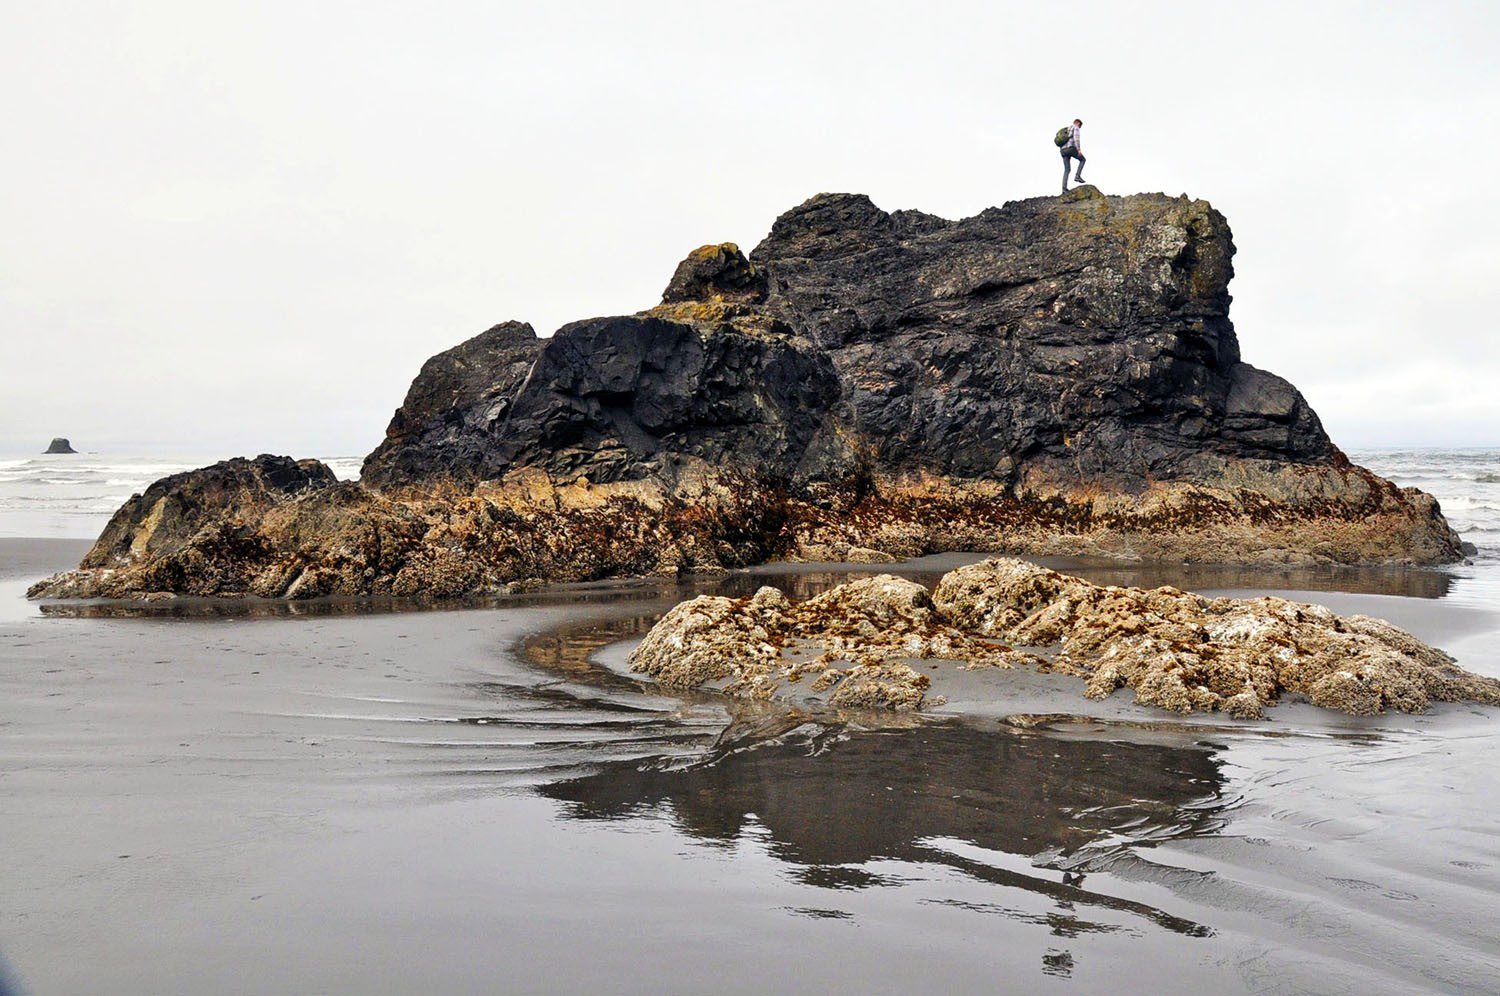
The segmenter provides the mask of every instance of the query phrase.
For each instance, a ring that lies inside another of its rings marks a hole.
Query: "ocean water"
[[[1423,448],[1419,449],[1358,450],[1347,453],[1351,459],[1402,486],[1416,487],[1437,497],[1448,520],[1464,539],[1478,547],[1476,562],[1487,563],[1500,562],[1500,448],[1468,448],[1456,449]]]
[[[1436,497],[1447,519],[1463,539],[1477,548],[1468,563],[1443,566],[1438,573],[1448,580],[1445,596],[1451,603],[1483,609],[1500,608],[1500,448],[1423,448],[1407,449],[1349,450],[1349,458],[1402,486],[1416,487]]]

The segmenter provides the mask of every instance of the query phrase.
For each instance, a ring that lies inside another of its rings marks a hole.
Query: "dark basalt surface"
[[[1225,218],[1205,202],[1151,195],[1106,198],[1087,186],[1066,197],[1018,201],[957,222],[915,212],[884,213],[863,195],[821,195],[784,214],[747,260],[733,245],[704,246],[679,265],[658,308],[644,315],[578,322],[539,342],[524,325],[504,325],[429,361],[365,469],[365,482],[386,487],[450,476],[485,479],[525,465],[602,482],[667,475],[676,457],[689,456],[794,485],[843,482],[858,470],[892,477],[914,473],[1015,482],[1034,472],[1052,480],[1103,480],[1128,489],[1152,480],[1192,479],[1205,455],[1303,464],[1341,460],[1306,401],[1287,381],[1243,363],[1229,313],[1233,244]]]
[[[505,322],[427,360],[411,385],[405,399],[388,426],[385,440],[366,458],[364,475],[372,484],[416,480],[436,474],[471,477],[484,465],[494,445],[494,426],[503,425],[515,397],[545,343],[528,323]]]
[[[770,307],[833,354],[845,388],[841,415],[884,470],[924,467],[953,476],[1013,478],[1031,466],[1052,476],[1106,478],[1126,484],[1183,476],[1204,453],[1302,463],[1331,460],[1336,452],[1308,404],[1288,382],[1242,363],[1229,311],[1233,248],[1228,222],[1205,202],[1146,195],[1107,198],[1087,186],[1066,197],[1024,200],[955,223],[915,212],[888,214],[858,194],[817,197],[781,217],[751,258],[770,273]]]
[[[71,445],[69,439],[62,437],[54,437],[43,454],[74,454],[77,452]]]

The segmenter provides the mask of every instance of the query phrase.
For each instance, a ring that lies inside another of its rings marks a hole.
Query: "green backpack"
[[[1060,148],[1065,146],[1068,142],[1070,137],[1070,128],[1066,126],[1059,129],[1054,138],[1055,145]]]

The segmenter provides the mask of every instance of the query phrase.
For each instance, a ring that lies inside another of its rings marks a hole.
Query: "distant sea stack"
[[[80,568],[34,586],[33,597],[127,597],[158,592],[279,597],[378,594],[450,596],[536,583],[735,567],[775,558],[874,562],[950,550],[1227,562],[1431,564],[1459,559],[1462,545],[1430,495],[1397,486],[1347,461],[1293,385],[1244,362],[1229,314],[1233,245],[1227,220],[1205,201],[1151,194],[1108,198],[1087,186],[1063,196],[1016,201],[957,222],[914,211],[884,212],[861,194],[822,194],[785,213],[748,257],[729,242],[696,249],[676,268],[659,305],[637,314],[578,321],[541,340],[527,324],[507,321],[426,362],[357,483],[337,481],[317,462],[265,456],[169,477],[122,506]]]
[[[43,454],[75,454],[77,451],[73,449],[68,439],[63,437],[54,437]]]

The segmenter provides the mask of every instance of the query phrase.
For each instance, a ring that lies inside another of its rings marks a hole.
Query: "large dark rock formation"
[[[529,360],[500,368],[510,393],[497,399],[490,388],[453,392],[456,404],[441,410],[429,410],[424,380],[446,381],[468,364],[469,342],[428,362],[391,424],[386,442],[366,460],[362,480],[379,487],[456,479],[468,482],[497,479],[516,467],[537,467],[568,477],[584,474],[597,483],[659,475],[674,454],[690,455],[726,466],[758,467],[785,478],[822,426],[840,387],[829,359],[785,332],[763,337],[728,327],[705,329],[652,316],[597,318],[568,325],[552,338],[512,346],[516,355],[529,351]],[[420,419],[423,432],[407,434],[404,427]]]
[[[68,439],[63,437],[54,437],[43,454],[75,454],[77,451],[73,449]]]
[[[881,470],[901,476],[919,468],[957,477],[1013,480],[1028,473],[1139,486],[1146,480],[1194,476],[1205,455],[1305,463],[1330,460],[1334,452],[1316,417],[1291,384],[1242,363],[1228,312],[1233,249],[1227,222],[1205,202],[1157,197],[1106,198],[1086,186],[1066,198],[1023,201],[955,223],[914,212],[884,213],[863,196],[818,197],[780,218],[753,258],[770,272],[770,308],[832,353],[846,386],[841,415]]]
[[[543,341],[526,324],[504,323],[426,362],[357,485],[227,492],[205,519],[247,541],[239,554],[210,549],[200,521],[179,516],[167,542],[148,492],[122,509],[81,571],[37,587],[37,594],[131,594],[157,587],[208,594],[457,593],[534,577],[564,579],[739,564],[772,556],[878,559],[953,548],[1207,560],[1442,562],[1461,550],[1432,498],[1349,465],[1291,384],[1243,362],[1229,313],[1233,247],[1226,219],[1205,202],[1151,195],[1106,198],[1087,186],[1062,197],[1015,202],[957,222],[915,212],[884,213],[863,195],[821,195],[783,215],[748,258],[730,243],[699,248],[678,266],[659,305],[640,314],[575,322]],[[199,485],[168,480],[166,494]]]
[[[842,482],[858,468],[895,478],[921,473],[1013,483],[1028,475],[1139,488],[1146,481],[1201,477],[1205,458],[1248,458],[1300,464],[1333,461],[1337,454],[1310,408],[1291,384],[1242,362],[1228,311],[1233,246],[1225,219],[1205,202],[1157,197],[1108,198],[1082,187],[1067,199],[1024,200],[956,223],[914,212],[885,213],[861,195],[822,195],[783,215],[749,261],[732,245],[704,247],[679,265],[659,307],[646,315],[576,322],[545,343],[530,338],[515,347],[516,362],[439,413],[431,411],[426,379],[454,380],[483,336],[430,361],[365,470],[366,482],[386,487],[453,474],[492,479],[519,465],[610,481],[661,475],[675,456],[749,469],[781,483]],[[458,439],[404,433],[416,419],[476,430]],[[537,361],[529,377],[512,375],[523,356]]]

